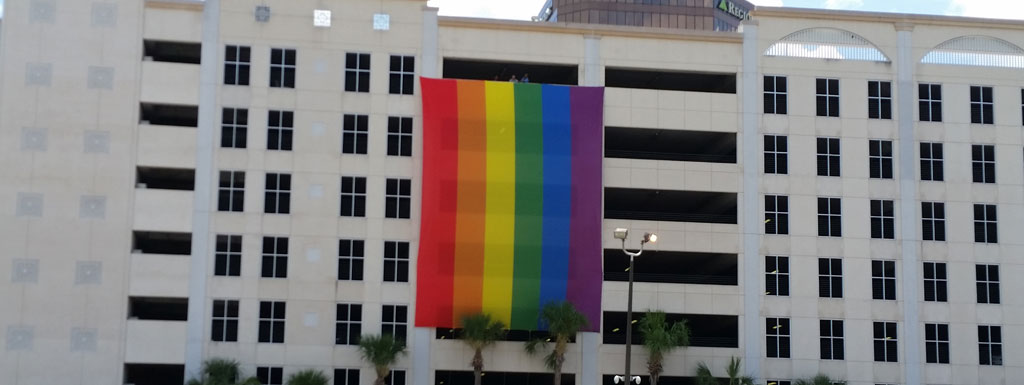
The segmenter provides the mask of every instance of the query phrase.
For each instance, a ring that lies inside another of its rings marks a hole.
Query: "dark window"
[[[938,202],[922,202],[922,239],[932,241],[945,241],[945,220],[944,203]]]
[[[264,212],[274,214],[286,214],[290,213],[290,198],[291,174],[267,173],[265,180],[265,202]]]
[[[361,334],[362,304],[347,304],[339,303],[336,307],[336,339],[335,343],[338,345],[358,345]]]
[[[341,176],[340,201],[340,216],[353,217],[365,217],[366,195],[366,177],[351,177]]]
[[[891,82],[887,81],[868,81],[868,116],[872,119],[891,119],[892,115],[892,101]]]
[[[287,278],[288,268],[288,249],[289,239],[286,237],[263,237],[262,254],[261,277],[266,278]]]
[[[991,265],[977,264],[976,269],[977,302],[980,304],[1000,304],[999,272],[999,265]]]
[[[342,141],[342,154],[367,154],[368,130],[368,115],[356,115],[346,114],[343,118]]]
[[[870,178],[881,179],[893,179],[893,160],[892,141],[884,140],[869,140],[869,166]]]
[[[403,370],[391,370],[389,374],[385,379],[385,385],[405,385],[406,381],[406,372]]]
[[[839,117],[839,79],[819,78],[816,81],[816,116]]]
[[[248,110],[236,108],[223,108],[222,115],[221,148],[237,148],[244,149],[247,145],[247,128]]]
[[[605,87],[643,89],[661,90],[736,94],[736,73],[717,73],[682,71],[674,71],[639,69],[633,69],[606,67],[605,72]],[[531,81],[543,82],[539,76],[534,76]],[[558,82],[564,84],[565,79]]]
[[[944,181],[943,154],[943,147],[942,143],[922,142],[920,145],[920,154],[921,180],[926,181]]]
[[[819,320],[820,332],[820,358],[831,360],[843,360],[845,351],[844,346],[844,322],[841,320]]]
[[[604,219],[611,219],[682,222],[737,224],[737,193],[694,191],[604,187]]]
[[[790,319],[786,318],[766,318],[766,345],[767,357],[772,358],[790,358]]]
[[[872,298],[878,300],[896,300],[896,272],[895,261],[887,260],[872,260],[872,268],[871,272],[872,276]]]
[[[295,88],[296,58],[296,49],[283,49],[271,48],[270,73],[270,78],[269,83],[270,87],[279,88]]]
[[[820,197],[817,199],[818,219],[818,236],[842,237],[841,212],[841,198],[826,198]]]
[[[211,334],[211,341],[218,342],[237,342],[237,338],[239,317],[239,300],[213,300]]]
[[[986,204],[974,204],[974,230],[976,243],[998,243],[997,216],[996,205]]]
[[[789,296],[789,258],[785,256],[765,256],[766,291],[766,295]]]
[[[838,258],[818,258],[819,288],[819,297],[824,298],[843,298],[842,260]]]
[[[219,178],[218,203],[218,211],[242,212],[244,207],[244,195],[245,175],[245,171],[219,171]]]
[[[717,163],[736,163],[737,137],[735,133],[630,127],[606,126],[604,143],[605,147],[604,157],[609,158],[639,159]]]
[[[926,354],[926,363],[950,364],[949,324],[937,324],[925,323],[925,330]]]
[[[991,365],[1000,366],[1003,364],[1002,353],[1001,326],[988,326],[982,325],[978,327],[979,355],[979,365]]]
[[[141,189],[156,189],[171,190],[194,191],[195,185],[195,169],[189,169],[170,168],[160,167],[149,167],[141,166],[136,168],[136,188]]]
[[[870,200],[870,226],[871,238],[878,239],[894,239],[894,202],[891,200]]]
[[[257,377],[261,385],[283,385],[283,367],[261,367],[257,367]]]
[[[993,88],[984,86],[970,86],[970,97],[971,123],[982,124],[994,124],[993,103]]]
[[[364,241],[360,240],[355,240],[343,239],[339,241],[338,264],[338,280],[346,280],[361,281],[363,278],[364,254]]]
[[[942,96],[940,84],[927,84],[923,83],[919,85],[919,120],[923,122],[942,122]]]
[[[784,76],[764,76],[764,113],[769,114],[787,114],[787,78]]]
[[[898,362],[897,322],[873,322],[873,329],[874,355],[874,361],[879,362]]]
[[[738,271],[737,254],[698,252],[688,252],[657,250],[645,250],[642,258],[636,259],[632,270],[630,269],[629,257],[619,249],[613,248],[607,248],[603,250],[604,270],[604,281],[611,282],[628,282],[629,272],[632,271],[634,282],[702,284],[705,285],[738,285]]]
[[[390,73],[389,94],[396,94],[412,95],[414,88],[414,78],[415,70],[414,66],[415,58],[412,56],[404,56],[392,55],[390,58]]]
[[[788,234],[788,196],[776,195],[765,195],[765,234]]]
[[[238,85],[249,86],[250,61],[250,47],[244,46],[237,46],[227,45],[225,53],[224,85]]]
[[[128,298],[129,302],[128,307],[128,318],[131,319],[163,321],[186,321],[188,316],[188,298],[160,297],[137,297],[133,296]]]
[[[216,237],[216,244],[214,276],[240,276],[240,268],[242,253],[242,235],[222,235],[218,234]]]
[[[370,54],[364,53],[346,53],[345,80],[345,91],[352,92],[369,92],[370,76]]]
[[[408,282],[409,276],[409,242],[384,241],[384,267],[383,282]]]
[[[994,145],[972,145],[972,160],[973,182],[978,183],[995,183],[996,179],[995,170],[996,166],[994,152],[995,150]]]
[[[291,151],[293,146],[294,111],[284,111],[270,110],[268,113],[268,125],[267,148],[269,150]]]
[[[385,218],[399,218],[406,219],[410,218],[411,202],[411,180],[407,179],[392,179],[390,178],[386,180],[386,185]]]
[[[334,369],[334,376],[333,385],[359,385],[360,383],[359,375],[361,370],[357,368],[343,368],[341,369]]]
[[[263,343],[284,343],[285,331],[286,303],[282,301],[260,301],[259,318],[258,342]]]
[[[817,175],[822,176],[832,176],[837,177],[841,175],[840,166],[840,142],[839,138],[817,138]]]
[[[767,174],[788,174],[788,141],[786,136],[768,135],[764,135],[764,172]]]
[[[406,341],[407,322],[407,306],[403,305],[382,305],[381,335],[392,335],[394,339],[403,343]]]
[[[946,263],[938,262],[924,262],[923,266],[924,288],[924,300],[931,302],[947,302],[947,278]]]
[[[412,156],[412,117],[388,117],[387,155],[391,156]]]

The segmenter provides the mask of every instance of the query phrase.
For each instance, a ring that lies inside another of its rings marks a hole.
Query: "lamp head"
[[[629,229],[624,228],[616,228],[613,233],[615,239],[624,240],[627,238]]]
[[[645,233],[644,236],[642,243],[656,243],[658,238],[656,234],[654,233]]]

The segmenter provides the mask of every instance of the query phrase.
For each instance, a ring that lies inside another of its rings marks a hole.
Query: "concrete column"
[[[762,337],[764,328],[760,316],[760,308],[763,291],[759,284],[763,270],[763,261],[760,256],[759,245],[763,225],[758,214],[759,184],[760,170],[758,161],[760,153],[759,117],[760,119],[758,82],[760,51],[758,47],[758,20],[744,20],[741,26],[743,37],[743,56],[739,91],[742,109],[741,120],[742,165],[743,173],[742,201],[738,211],[740,215],[743,241],[742,264],[743,268],[742,283],[744,296],[743,311],[743,331],[741,341],[744,353],[743,372],[756,378],[761,378]]]
[[[201,55],[203,59],[200,68],[200,80],[193,215],[189,280],[189,294],[185,367],[186,381],[200,374],[206,337],[207,312],[206,291],[209,261],[211,253],[210,217],[213,209],[213,188],[216,176],[213,163],[213,156],[215,140],[215,129],[217,125],[217,94],[219,83],[218,73],[220,48],[219,29],[220,0],[206,0],[204,5]]]
[[[919,249],[920,234],[918,232],[920,220],[918,213],[917,184],[915,169],[915,146],[916,142],[914,133],[915,119],[914,115],[915,93],[915,63],[912,42],[913,25],[899,22],[896,26],[898,40],[897,69],[897,85],[896,89],[898,126],[900,185],[900,228],[902,248],[902,283],[904,322],[899,336],[904,353],[905,385],[921,385],[921,365],[919,311],[920,266]]]
[[[603,67],[601,64],[600,43],[601,37],[596,35],[586,35],[584,38],[584,61],[582,71],[582,81],[580,85],[587,86],[604,86]]]

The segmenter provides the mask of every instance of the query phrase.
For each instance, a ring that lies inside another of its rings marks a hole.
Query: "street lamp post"
[[[657,235],[653,233],[645,233],[641,241],[639,250],[636,252],[631,252],[626,249],[626,240],[628,236],[628,229],[624,228],[616,228],[614,231],[614,237],[622,241],[622,250],[629,258],[628,283],[627,311],[625,366],[625,375],[620,378],[617,375],[614,382],[618,384],[620,379],[624,382],[633,382],[634,378],[631,374],[631,355],[632,333],[632,316],[634,259],[642,254],[644,245],[649,242],[654,244],[657,240]],[[637,375],[635,380],[638,385],[641,379]]]

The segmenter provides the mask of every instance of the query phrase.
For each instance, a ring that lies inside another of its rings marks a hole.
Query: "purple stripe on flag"
[[[569,270],[567,300],[575,304],[578,310],[586,316],[590,324],[588,331],[599,331],[601,316],[602,255],[601,244],[603,129],[603,88],[593,87],[571,88],[570,100],[571,112],[572,158],[571,164],[572,200],[570,219]]]

